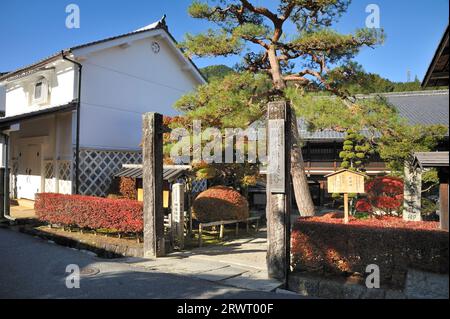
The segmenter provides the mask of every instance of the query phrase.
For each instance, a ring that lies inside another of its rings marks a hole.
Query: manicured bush
[[[448,273],[449,261],[449,233],[438,230],[438,223],[432,222],[405,222],[401,218],[387,217],[377,219],[351,220],[350,224],[343,224],[341,217],[331,214],[323,217],[301,218],[294,224],[292,234],[292,263],[295,270],[339,277],[359,274],[364,276],[367,265],[374,264],[380,266],[381,287],[403,288],[404,286],[407,269],[414,269],[436,273]]]
[[[120,193],[124,198],[132,200],[136,200],[137,199],[136,180],[135,178],[125,177],[120,177],[120,182],[119,189]]]
[[[241,220],[249,217],[248,201],[238,192],[232,188],[221,186],[216,186],[208,189],[197,196],[193,203],[193,218],[202,223],[212,222],[226,220]]]
[[[365,198],[360,200],[356,204],[356,210],[360,212],[369,212],[369,213],[377,211],[381,212],[386,215],[396,215],[401,216],[403,201],[403,196],[404,184],[402,179],[400,178],[389,176],[380,176],[382,177],[377,177],[367,182],[365,186],[366,194]]]
[[[98,229],[109,229],[121,232],[126,232],[141,233],[143,230],[143,205],[141,202],[123,199],[113,199],[75,195],[68,195],[48,193],[44,193],[36,195],[35,208],[36,214],[40,220],[53,224],[59,224],[65,226],[77,227],[95,230]]]

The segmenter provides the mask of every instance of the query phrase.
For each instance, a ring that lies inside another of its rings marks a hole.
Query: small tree
[[[349,169],[362,172],[365,171],[365,166],[368,162],[370,158],[374,153],[374,149],[365,136],[352,130],[348,130],[345,139],[343,143],[343,151],[340,152],[339,156],[342,160],[341,167],[345,169]]]
[[[402,216],[403,194],[403,186],[404,188],[403,180],[400,178],[389,176],[384,176],[382,177],[376,177],[368,182],[367,182],[365,187],[367,192],[366,198],[358,201],[355,208],[359,211],[371,213],[381,213],[382,215],[393,216]]]

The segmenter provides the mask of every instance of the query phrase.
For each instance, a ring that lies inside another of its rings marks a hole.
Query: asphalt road
[[[88,253],[56,245],[43,240],[9,230],[0,228],[0,298],[98,298],[119,299],[158,298],[169,299],[220,298],[235,299],[246,298],[283,298],[287,296],[273,293],[250,291],[226,286],[199,279],[137,268],[120,262],[120,259],[114,260],[101,259]],[[70,289],[66,287],[66,279],[68,275],[65,268],[70,264],[78,265],[81,269],[98,270],[97,274],[82,275],[80,281],[80,288],[74,288]]]

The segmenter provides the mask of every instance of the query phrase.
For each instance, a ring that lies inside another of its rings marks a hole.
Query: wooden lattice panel
[[[59,193],[64,194],[71,194],[72,192],[72,184],[71,180],[72,162],[70,161],[58,161],[58,173]]]
[[[17,198],[17,180],[18,170],[19,164],[17,159],[12,159],[10,163],[10,197],[13,198]]]
[[[53,161],[45,161],[44,164],[45,175],[44,188],[44,192],[51,193],[57,192],[56,191],[55,178]]]

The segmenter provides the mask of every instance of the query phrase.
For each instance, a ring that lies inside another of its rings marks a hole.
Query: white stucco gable
[[[142,114],[149,112],[157,112],[166,115],[175,115],[179,113],[173,108],[174,103],[183,95],[193,90],[199,85],[207,83],[195,65],[185,57],[168,31],[166,25],[159,22],[124,35],[76,47],[71,49],[71,58],[76,60],[82,64],[81,122],[80,133],[80,147],[96,148],[138,150],[141,140],[141,130]]]
[[[133,31],[125,34],[97,41],[70,48],[70,52],[77,58],[81,60],[90,54],[113,48],[120,48],[125,49],[129,47],[134,43],[147,39],[153,38],[155,43],[164,42],[171,51],[175,60],[185,72],[190,73],[197,83],[198,84],[203,84],[207,82],[194,63],[184,55],[180,48],[178,48],[176,41],[170,33],[166,24],[165,16],[160,20]]]
[[[36,72],[46,72],[60,67],[69,71],[63,74],[70,75],[71,80],[63,81],[58,77],[55,86],[51,88],[51,103],[40,108],[67,104],[78,100],[78,67],[64,58],[74,61],[82,66],[80,109],[80,147],[104,149],[137,150],[140,146],[142,113],[156,112],[166,115],[174,115],[179,113],[173,108],[174,103],[183,95],[193,90],[199,85],[207,82],[192,61],[185,56],[170,33],[164,17],[158,21],[128,33],[76,46],[62,51],[36,63],[11,72],[5,76],[0,76],[0,83],[9,83],[11,105],[6,107],[14,111],[9,115],[15,115],[32,111],[26,100],[26,95],[22,98],[14,95],[24,94],[20,85],[27,82],[34,83],[30,77],[36,76]],[[72,144],[74,144],[75,131],[72,132]]]

